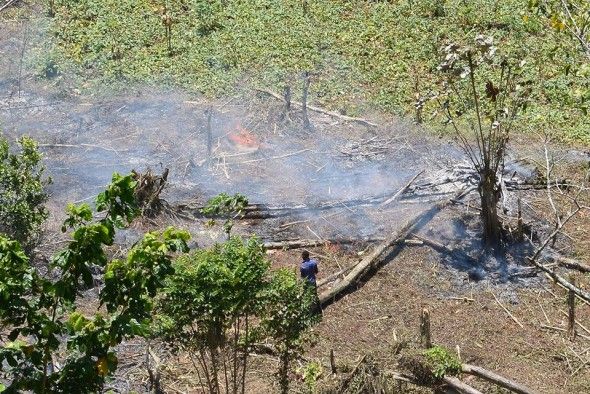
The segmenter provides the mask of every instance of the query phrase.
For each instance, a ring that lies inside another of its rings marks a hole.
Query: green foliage
[[[220,193],[220,194],[210,199],[201,210],[201,213],[208,216],[218,216],[227,217],[223,225],[224,231],[229,235],[233,226],[232,218],[242,215],[245,209],[248,205],[248,200],[244,195],[237,193],[231,196],[226,193]],[[214,225],[214,220],[211,218],[210,225]]]
[[[8,141],[0,134],[0,233],[19,242],[27,250],[32,248],[40,235],[41,226],[48,216],[48,212],[44,205],[47,200],[47,195],[44,189],[50,182],[50,178],[43,178],[44,168],[41,164],[41,158],[36,142],[28,137],[23,137],[18,140],[19,151],[11,152]]]
[[[274,340],[279,351],[296,352],[301,351],[303,335],[307,329],[317,322],[319,318],[311,312],[315,299],[314,291],[298,278],[292,270],[286,269],[279,269],[274,271],[270,282],[264,294],[265,307],[261,324],[262,329]]]
[[[308,363],[303,367],[302,372],[303,378],[306,386],[309,393],[315,393],[316,391],[317,382],[323,373],[323,368],[320,362],[314,361]]]
[[[440,346],[436,346],[424,351],[424,355],[431,364],[432,372],[435,377],[440,379],[446,376],[452,375],[450,376],[458,375],[462,369],[462,364],[453,354],[446,349]]]
[[[292,271],[287,269],[280,269],[272,273],[272,278],[264,294],[264,307],[260,327],[263,333],[272,340],[280,355],[280,364],[278,373],[279,383],[283,393],[288,392],[289,381],[288,374],[291,361],[303,352],[303,345],[307,339],[305,335],[311,326],[319,320],[318,316],[312,313],[312,307],[315,301],[315,295],[314,290],[297,278],[296,274]]]
[[[248,200],[244,195],[237,193],[231,196],[226,193],[220,193],[220,194],[210,199],[200,211],[205,215],[214,216],[218,215],[223,216],[239,214],[242,214],[245,209],[248,205]]]
[[[101,392],[105,379],[117,368],[117,356],[113,348],[124,339],[147,333],[152,303],[166,276],[172,273],[171,253],[187,250],[188,233],[171,229],[158,233],[149,233],[131,249],[126,260],[109,262],[103,247],[113,243],[116,228],[126,225],[134,216],[137,211],[135,202],[131,199],[135,185],[130,175],[123,176],[114,173],[111,185],[97,197],[96,210],[105,216],[94,223],[92,210],[86,205],[68,206],[68,217],[64,223],[63,230],[71,229],[71,240],[67,248],[54,256],[49,267],[55,280],[48,279],[39,275],[17,242],[0,237],[0,320],[3,326],[10,328],[9,341],[0,348],[0,370],[9,384],[7,390],[43,392]],[[101,303],[106,305],[108,314],[89,317],[74,309],[82,283],[87,286],[92,284],[92,265],[106,267],[105,286],[99,296]],[[50,367],[58,357],[62,366],[59,370]],[[65,354],[61,345],[65,342]]]
[[[200,366],[204,371],[199,375],[211,392],[220,392],[221,368],[228,364],[233,366],[230,371],[223,367],[225,378],[232,382],[232,386],[225,389],[229,392],[243,386],[248,353],[250,325],[253,318],[259,313],[269,265],[261,242],[253,237],[246,241],[234,236],[224,243],[216,245],[209,249],[199,250],[176,260],[174,264],[175,273],[166,280],[166,287],[158,302],[158,310],[160,314],[160,333],[171,345],[189,350],[190,355],[198,354]]]
[[[199,0],[168,0],[165,12],[171,19],[171,36],[173,55],[169,56],[166,30],[163,25],[163,4],[147,0],[56,0],[56,14],[51,29],[56,38],[53,50],[48,56],[61,70],[70,60],[84,76],[95,76],[97,81],[109,80],[169,82],[210,94],[225,93],[246,75],[254,86],[266,85],[279,90],[286,84],[301,86],[299,75],[306,70],[313,73],[312,98],[322,105],[349,112],[358,112],[366,104],[397,113],[414,113],[416,101],[437,87],[438,81],[434,71],[440,62],[439,48],[452,42],[462,44],[471,42],[477,33],[493,37],[496,42],[501,42],[509,57],[525,60],[524,76],[532,81],[534,94],[528,114],[515,126],[518,131],[556,130],[564,138],[590,141],[590,121],[586,115],[589,100],[590,74],[587,58],[578,41],[570,32],[568,23],[559,7],[559,0],[529,2],[513,0],[499,2],[451,0],[443,2],[432,0],[383,2],[351,1],[308,2],[305,13],[300,0],[209,1]],[[568,0],[573,11],[581,10],[578,20],[585,18],[586,0]],[[426,116],[437,108],[427,103],[423,111]]]

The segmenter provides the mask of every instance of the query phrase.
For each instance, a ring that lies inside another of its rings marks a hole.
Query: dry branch
[[[438,203],[431,208],[421,212],[406,222],[403,226],[388,237],[360,262],[346,275],[342,281],[337,284],[331,289],[323,293],[319,296],[321,305],[324,306],[330,303],[347,290],[364,278],[367,272],[378,267],[386,252],[393,246],[398,244],[410,235],[418,226],[421,221],[430,220],[432,216],[445,207],[452,203],[451,200],[460,198],[466,193],[463,189],[450,200],[446,200]]]
[[[352,270],[355,266],[359,264],[360,263],[355,263],[338,271],[332,274],[327,277],[317,281],[317,286],[319,287],[331,282],[335,280],[342,275],[346,274],[348,271]]]
[[[521,328],[525,328],[524,327],[520,321],[501,303],[493,292],[492,293],[492,294],[495,300],[502,309],[510,316],[512,320],[518,324]]]
[[[559,257],[552,258],[557,264],[566,268],[573,269],[581,272],[590,273],[590,266],[585,264],[569,258]]]
[[[523,385],[501,376],[493,372],[480,367],[467,364],[463,364],[462,368],[462,372],[468,374],[476,376],[502,387],[507,389],[513,392],[521,394],[536,394],[535,391]]]
[[[344,120],[345,121],[355,122],[371,127],[377,127],[378,125],[367,120],[362,118],[351,117],[349,116],[343,115],[333,111],[329,111],[315,106],[307,105],[306,108],[310,110]],[[284,97],[272,91],[266,89],[262,89],[258,88],[257,91],[267,94],[279,100],[284,101]],[[300,102],[291,101],[291,105],[301,107],[303,108],[304,104]]]
[[[393,201],[407,190],[410,186],[425,170],[421,170],[420,172],[415,175],[412,179],[397,192],[390,198],[385,201],[381,204],[381,208],[387,205]]]
[[[468,385],[457,378],[453,377],[444,377],[443,380],[445,384],[460,392],[460,393],[467,394],[483,394],[483,393],[476,389]]]
[[[4,4],[4,5],[0,7],[0,12],[14,4],[15,4],[20,0],[9,0],[9,1]]]
[[[439,252],[447,254],[470,262],[474,264],[478,264],[478,261],[462,251],[451,248],[438,242],[433,240],[416,234],[412,234],[413,237],[420,241],[424,244],[430,247]]]

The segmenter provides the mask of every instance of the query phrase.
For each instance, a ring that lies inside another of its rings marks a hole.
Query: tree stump
[[[420,331],[420,338],[422,347],[427,349],[432,347],[431,339],[430,322],[430,317],[428,309],[423,309],[421,314]]]

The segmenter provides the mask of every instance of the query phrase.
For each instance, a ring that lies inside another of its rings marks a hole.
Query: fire
[[[250,131],[238,123],[235,127],[234,131],[229,133],[228,138],[231,142],[240,147],[247,148],[254,148],[256,149],[260,147],[260,143],[255,135]]]

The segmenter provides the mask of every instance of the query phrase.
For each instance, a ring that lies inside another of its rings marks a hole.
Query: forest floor
[[[218,101],[177,91],[131,87],[128,93],[90,96],[39,79],[6,64],[19,64],[6,58],[0,61],[0,86],[6,89],[0,99],[0,121],[5,134],[12,138],[27,133],[41,142],[49,173],[54,179],[50,203],[51,215],[41,253],[49,254],[58,248],[64,236],[59,231],[65,202],[89,200],[107,183],[113,171],[171,168],[170,187],[164,196],[172,205],[188,201],[200,203],[220,192],[243,192],[253,201],[272,205],[306,205],[312,208],[329,201],[335,205],[328,210],[311,209],[299,215],[237,222],[234,232],[245,235],[255,233],[265,240],[346,237],[361,240],[351,246],[328,245],[310,250],[320,263],[320,279],[360,259],[371,246],[362,239],[388,235],[415,212],[451,195],[456,188],[470,184],[470,174],[464,172],[465,161],[451,139],[431,136],[419,127],[383,115],[371,118],[381,126],[371,128],[312,113],[313,132],[301,130],[299,112],[293,113],[291,122],[279,122],[281,105],[272,98],[249,91]],[[562,330],[567,325],[565,292],[523,263],[531,248],[522,244],[509,249],[504,259],[491,259],[481,252],[476,194],[469,195],[469,205],[455,205],[443,210],[420,230],[420,234],[461,249],[481,263],[474,267],[420,245],[408,245],[358,288],[325,309],[322,322],[313,329],[314,346],[309,345],[299,366],[315,360],[324,366],[317,388],[330,386],[329,353],[333,349],[339,371],[346,375],[364,354],[372,357],[381,371],[398,370],[394,349],[398,340],[417,340],[420,314],[425,307],[430,311],[433,341],[450,349],[459,348],[462,360],[497,372],[544,393],[587,393],[590,386],[590,306],[580,302],[577,307],[578,337],[571,343]],[[141,222],[119,236],[114,254],[124,252],[142,231],[173,224],[190,230],[201,247],[223,239],[221,230],[204,227],[205,220],[162,216],[154,222]],[[121,345],[119,373],[109,387],[118,391],[146,391],[145,342],[134,341]],[[518,196],[525,202],[524,219],[542,237],[550,229],[551,213],[545,190],[511,191],[506,206],[506,221],[515,219],[514,199]],[[163,362],[162,383],[168,392],[198,392],[192,367],[185,357],[171,355],[157,347]],[[508,160],[520,177],[528,177],[544,163],[542,139],[513,136]],[[571,238],[560,236],[557,248],[584,262],[590,257],[590,218],[585,211],[566,228]],[[549,145],[561,163],[554,175],[582,180],[590,156],[585,146]],[[248,392],[272,392],[276,359],[253,355],[253,367],[248,376]],[[347,201],[394,192],[423,168],[427,171],[405,197],[385,208],[347,205]],[[299,251],[269,251],[273,266],[298,268]],[[21,47],[8,30],[0,38],[0,51],[17,54]],[[206,110],[213,110],[212,147],[207,149]],[[96,288],[86,292],[84,308],[89,312],[96,310]],[[464,380],[487,393],[499,392],[469,376]],[[300,372],[293,376],[293,390],[305,392]],[[428,190],[427,184],[444,178],[450,181]],[[579,276],[580,285],[588,290],[587,278]],[[407,385],[406,391],[421,390]]]

